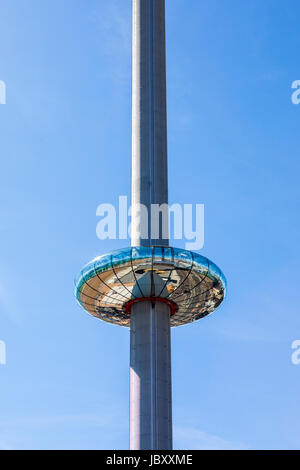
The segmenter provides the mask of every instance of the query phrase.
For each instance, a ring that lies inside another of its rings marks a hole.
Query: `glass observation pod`
[[[102,320],[122,326],[130,327],[130,310],[133,303],[148,300],[155,302],[159,301],[170,304],[170,326],[177,326],[196,321],[213,312],[222,302],[226,294],[226,280],[220,269],[208,259],[196,253],[172,247],[131,247],[100,256],[96,258],[86,265],[75,280],[75,295],[80,305],[92,315]]]

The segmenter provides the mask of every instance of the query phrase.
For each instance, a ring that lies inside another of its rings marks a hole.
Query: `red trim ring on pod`
[[[157,297],[141,297],[143,298],[139,298],[133,299],[128,302],[124,304],[124,307],[126,314],[130,315],[132,305],[139,302],[148,301],[155,303],[156,302],[161,302],[166,304],[169,305],[170,309],[170,315],[174,315],[177,311],[178,310],[178,306],[173,302],[165,298]]]

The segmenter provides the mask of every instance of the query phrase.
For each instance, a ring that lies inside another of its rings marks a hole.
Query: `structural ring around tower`
[[[226,294],[226,279],[220,269],[208,259],[196,253],[176,248],[156,247],[133,247],[119,250],[97,257],[85,266],[75,280],[75,295],[80,305],[92,315],[102,320],[122,326],[130,327],[130,308],[133,303],[144,300],[149,300],[153,302],[162,301],[170,304],[170,326],[179,326],[196,321],[210,314],[221,304]]]

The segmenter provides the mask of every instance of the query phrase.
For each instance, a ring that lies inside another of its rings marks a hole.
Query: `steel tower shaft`
[[[132,206],[136,207],[141,204],[147,208],[148,212],[147,220],[143,219],[143,211],[136,211],[132,221],[132,246],[168,246],[168,221],[160,217],[158,235],[151,237],[151,205],[156,204],[168,204],[167,125],[166,98],[166,54],[165,31],[165,0],[133,0],[132,117]],[[134,304],[131,311],[130,342],[130,449],[135,450],[145,449],[154,450],[168,450],[172,448],[171,348],[170,339],[170,309],[168,305],[158,302],[145,301]],[[149,235],[145,237],[145,229]]]
[[[165,29],[165,0],[133,0],[132,83],[132,206],[143,204],[148,210],[149,217],[148,222],[148,238],[144,238],[141,232],[144,223],[138,213],[132,222],[132,246],[168,245],[169,241],[162,238],[162,231],[168,231],[167,223],[162,227],[163,220],[160,221],[160,236],[152,240],[151,233],[151,222],[150,213],[152,204],[168,204],[168,198],[167,130],[166,91],[166,52]]]

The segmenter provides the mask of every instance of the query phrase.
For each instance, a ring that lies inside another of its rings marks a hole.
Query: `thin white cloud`
[[[100,427],[115,427],[118,422],[116,418],[120,415],[114,410],[108,407],[105,413],[87,413],[52,415],[28,416],[14,418],[1,421],[1,428],[16,426],[24,426],[30,428],[40,428],[60,425],[79,424]]]
[[[121,412],[117,413],[117,410],[109,407],[102,413],[86,413],[70,414],[52,415],[26,416],[2,419],[0,425],[0,450],[52,448],[69,448],[69,442],[67,438],[65,442],[57,442],[53,435],[59,433],[64,436],[68,429],[76,430],[80,429],[80,432],[89,432],[96,433],[99,438],[99,442],[98,447],[102,449],[109,448],[113,448],[113,439],[118,439],[127,433],[127,427],[125,418],[120,419]],[[47,433],[49,443],[45,448],[41,443],[38,436],[42,433],[43,434]]]
[[[0,431],[0,450],[15,450],[8,444],[7,440],[8,441],[6,433],[1,433]]]
[[[241,443],[227,440],[216,435],[209,434],[198,429],[194,427],[175,427],[174,432],[174,441],[176,448],[182,450],[186,449],[199,450],[243,450],[247,448]]]
[[[14,450],[14,449],[6,444],[5,441],[0,440],[0,450],[3,451]]]

